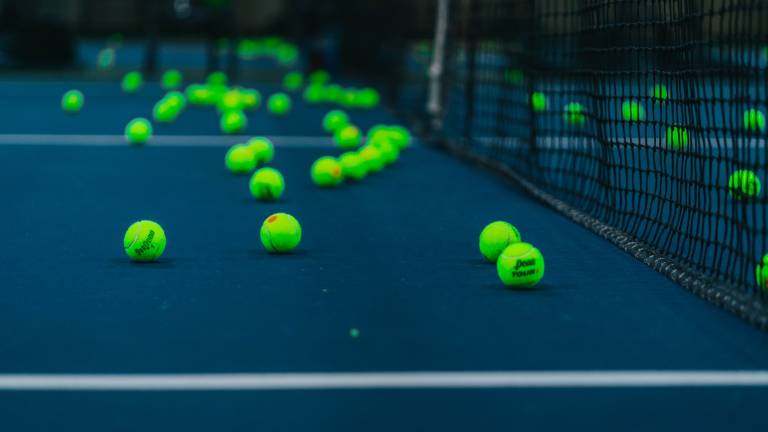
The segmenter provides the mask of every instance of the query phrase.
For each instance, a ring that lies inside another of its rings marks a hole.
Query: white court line
[[[0,375],[0,391],[211,391],[228,391],[362,389],[507,388],[625,388],[729,386],[748,387],[768,386],[768,370],[738,371],[650,371],[582,371],[490,372],[404,372],[382,373],[350,373],[184,374],[31,374]]]
[[[49,145],[72,146],[125,146],[126,142],[122,135],[70,135],[48,134],[0,134],[0,145]],[[193,135],[154,135],[147,145],[152,146],[205,147],[225,146],[247,141],[251,136]],[[328,147],[333,145],[332,138],[319,136],[275,136],[265,135],[278,146],[285,147]]]

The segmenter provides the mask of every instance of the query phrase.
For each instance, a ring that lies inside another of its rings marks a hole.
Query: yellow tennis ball
[[[254,137],[247,142],[248,147],[253,151],[257,159],[257,163],[268,163],[272,161],[274,157],[274,146],[272,142],[268,138],[262,137]]]
[[[363,179],[367,174],[367,165],[355,152],[346,152],[341,155],[338,160],[342,168],[343,177],[358,181]]]
[[[358,156],[362,159],[367,166],[368,173],[375,173],[380,171],[384,166],[386,162],[381,152],[375,147],[370,145],[367,145],[357,152]]]
[[[341,164],[334,158],[329,156],[325,156],[318,159],[314,162],[311,168],[311,178],[315,184],[321,187],[331,187],[336,186],[342,182],[343,176]]]
[[[302,235],[301,224],[292,216],[285,213],[277,213],[268,217],[263,223],[260,232],[260,238],[263,245],[269,252],[276,253],[283,253],[292,251],[299,245]]]
[[[285,183],[283,177],[280,172],[273,168],[261,168],[254,173],[250,180],[249,186],[252,196],[260,200],[269,201],[277,199],[281,197],[285,188]]]
[[[510,244],[497,259],[497,273],[503,283],[507,286],[524,288],[534,286],[542,279],[545,269],[544,260],[540,251],[530,244],[522,242]]]
[[[161,256],[166,246],[167,242],[165,233],[161,226],[155,222],[147,220],[143,220],[134,223],[129,227],[124,236],[124,250],[131,260],[141,262],[153,261]]]
[[[248,173],[254,170],[257,164],[256,156],[250,147],[244,144],[234,144],[227,152],[225,156],[225,165],[230,172],[237,174],[243,174]]]
[[[521,242],[521,236],[518,230],[512,225],[503,221],[496,221],[487,225],[481,232],[479,236],[479,249],[482,255],[490,262],[496,262],[498,257],[506,247],[513,243]]]

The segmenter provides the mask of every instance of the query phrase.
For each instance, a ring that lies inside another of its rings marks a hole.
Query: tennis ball
[[[219,112],[236,111],[241,111],[244,107],[240,91],[232,89],[234,90],[229,90],[222,94],[217,104],[217,108]]]
[[[191,84],[185,89],[185,93],[186,97],[192,105],[205,105],[211,97],[212,93],[208,87],[203,85],[197,84]]]
[[[228,81],[227,76],[224,72],[220,71],[214,71],[207,76],[206,80],[207,84],[217,86],[226,86]]]
[[[346,89],[341,92],[337,98],[333,99],[334,98],[328,98],[331,100],[335,100],[343,106],[353,108],[359,106],[359,103],[357,93],[354,89]]]
[[[153,131],[151,123],[147,119],[141,118],[135,118],[126,125],[124,134],[126,141],[130,144],[140,145],[146,143],[152,136]]]
[[[666,130],[666,141],[668,146],[674,150],[682,150],[686,148],[688,144],[688,133],[685,128],[677,127],[673,127]]]
[[[346,152],[341,155],[338,160],[342,168],[343,177],[358,181],[363,179],[367,174],[367,169],[366,164],[355,152]]]
[[[321,85],[311,84],[305,88],[303,95],[304,100],[308,103],[313,104],[321,102],[323,98],[323,89]]]
[[[253,197],[265,201],[270,201],[280,198],[284,192],[285,186],[284,178],[280,172],[273,168],[261,168],[255,172],[251,178],[249,183],[250,191]]]
[[[757,265],[755,272],[756,281],[758,286],[765,292],[768,293],[768,253],[762,259],[761,263]]]
[[[633,100],[631,101],[626,101],[622,103],[622,116],[625,121],[630,121],[634,122],[641,121],[645,119],[645,110],[639,102]]]
[[[283,79],[283,84],[284,88],[290,91],[294,91],[300,89],[303,84],[303,78],[300,72],[293,71],[286,74]]]
[[[124,237],[124,250],[131,260],[142,262],[154,261],[162,255],[167,243],[165,233],[161,226],[155,222],[147,220],[143,220],[133,223],[127,230]]]
[[[760,194],[761,184],[759,177],[753,172],[749,170],[737,170],[731,174],[728,180],[728,189],[730,196],[734,199],[739,200],[756,197]]]
[[[544,93],[540,92],[533,92],[531,96],[531,101],[532,107],[534,112],[542,112],[546,110],[547,104],[547,98]]]
[[[258,163],[268,163],[272,161],[274,157],[274,146],[272,142],[268,138],[262,137],[255,137],[249,140],[247,144],[256,156]]]
[[[137,71],[133,71],[125,74],[122,79],[121,86],[124,92],[129,93],[135,93],[142,87],[143,83],[143,78],[141,73]]]
[[[499,256],[497,262],[497,273],[501,280],[506,286],[520,288],[535,286],[542,278],[545,270],[544,260],[540,251],[530,244],[522,242],[518,242],[507,246]]]
[[[153,110],[153,117],[157,123],[170,123],[174,121],[177,117],[180,111],[176,106],[171,103],[169,103],[165,100],[160,100],[154,105]]]
[[[181,73],[175,69],[171,69],[164,72],[161,78],[161,85],[163,89],[168,90],[175,89],[181,86],[183,78]]]
[[[512,225],[503,221],[495,221],[484,227],[479,236],[479,249],[482,255],[490,262],[496,262],[500,254],[511,244],[516,243],[521,241],[521,236],[518,230]]]
[[[276,115],[284,115],[290,111],[291,107],[291,100],[289,96],[283,93],[274,93],[268,100],[267,105],[270,112]]]
[[[244,113],[239,110],[225,111],[221,116],[220,123],[220,127],[223,133],[228,134],[235,134],[243,131],[247,126],[247,119]]]
[[[572,125],[583,125],[587,120],[584,106],[579,103],[575,102],[570,102],[565,106],[564,111],[564,118],[566,122]]]
[[[182,92],[176,91],[170,91],[165,95],[163,99],[164,101],[180,110],[184,109],[186,106],[186,98]]]
[[[322,99],[329,102],[342,102],[343,96],[346,90],[339,85],[333,84],[322,87]]]
[[[302,235],[301,224],[292,216],[285,213],[277,213],[268,217],[263,223],[260,232],[261,242],[268,251],[272,253],[284,253],[292,251],[299,245]]]
[[[257,158],[250,146],[243,144],[236,144],[229,148],[225,156],[225,167],[231,172],[237,174],[243,174],[248,173],[254,170],[257,164]]]
[[[327,83],[330,79],[330,75],[325,70],[319,69],[310,73],[309,78],[310,83],[315,84],[323,84]]]
[[[240,95],[240,101],[243,108],[248,110],[255,109],[260,105],[261,99],[261,94],[257,90],[253,89],[240,89],[239,93]]]
[[[386,162],[383,156],[381,151],[376,147],[372,145],[366,145],[358,151],[358,155],[363,161],[366,165],[367,171],[370,173],[375,173],[381,171],[385,165]]]
[[[339,110],[331,110],[324,116],[323,121],[323,129],[328,132],[334,133],[341,128],[345,126],[349,123],[349,118],[347,114],[343,111]]]
[[[61,106],[64,111],[68,113],[78,113],[82,109],[84,102],[84,98],[83,93],[78,90],[68,90],[63,96],[61,102]]]
[[[386,165],[394,163],[398,158],[400,153],[397,147],[393,145],[389,137],[379,135],[370,140],[369,141],[369,145],[375,147],[381,154],[383,160]]]
[[[744,114],[744,118],[743,120],[745,129],[751,132],[761,132],[765,130],[766,121],[765,116],[762,112],[756,109],[748,109]]]
[[[342,167],[338,161],[334,158],[329,156],[325,156],[316,160],[311,167],[311,178],[316,185],[323,187],[330,187],[337,186],[343,179]]]
[[[666,86],[662,84],[658,84],[653,87],[651,95],[654,100],[661,101],[666,101],[668,98],[668,90]]]
[[[409,147],[411,143],[411,135],[409,131],[405,128],[401,126],[397,125],[392,125],[387,128],[388,137],[389,137],[393,145],[394,145],[400,150]]]
[[[335,144],[340,148],[348,150],[356,148],[362,142],[362,135],[360,129],[353,125],[349,125],[342,127],[335,132],[334,137]]]
[[[359,103],[362,107],[368,108],[372,108],[378,105],[380,100],[380,96],[379,92],[375,89],[368,87],[366,87],[357,92],[357,99]]]

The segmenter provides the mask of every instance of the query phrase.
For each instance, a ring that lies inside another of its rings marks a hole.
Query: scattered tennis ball
[[[341,103],[344,96],[346,90],[339,85],[333,84],[322,87],[322,99],[328,102],[337,102]]]
[[[160,257],[164,251],[167,243],[165,232],[160,225],[155,222],[147,220],[143,220],[134,223],[128,228],[124,236],[124,248],[125,252],[132,261],[145,262],[153,261]]]
[[[138,91],[143,85],[143,77],[141,73],[137,71],[133,71],[125,74],[122,79],[121,86],[124,92],[129,93],[134,93]]]
[[[570,102],[565,106],[564,111],[564,118],[567,123],[578,126],[585,124],[587,119],[584,106],[577,102]]]
[[[179,88],[182,84],[183,78],[181,72],[175,69],[171,69],[164,72],[161,78],[161,84],[162,88],[166,90],[170,90]]]
[[[126,141],[130,144],[139,145],[144,144],[152,138],[153,131],[151,123],[146,118],[135,118],[126,125],[124,134]]]
[[[642,105],[636,101],[632,100],[630,101],[626,101],[622,103],[622,116],[625,121],[637,122],[645,120],[645,111]]]
[[[286,74],[283,79],[283,84],[284,88],[290,91],[294,91],[300,89],[303,84],[303,78],[300,72],[293,71]]]
[[[186,98],[182,92],[176,91],[170,91],[164,96],[163,100],[172,106],[179,110],[183,110],[186,106]]]
[[[666,130],[666,140],[667,144],[671,149],[676,150],[682,150],[686,148],[688,144],[688,132],[685,128],[677,127],[671,127]]]
[[[220,127],[223,133],[228,134],[234,134],[242,132],[247,126],[247,119],[244,113],[239,110],[225,111],[221,116],[220,123]]]
[[[341,128],[349,124],[349,118],[347,114],[343,111],[339,110],[331,110],[324,116],[323,121],[323,128],[326,132],[334,133]]]
[[[651,95],[654,100],[661,101],[666,101],[668,98],[668,90],[666,86],[662,84],[658,84],[653,87]]]
[[[482,255],[490,262],[496,262],[500,254],[511,244],[521,242],[521,236],[518,230],[512,225],[503,221],[495,221],[484,227],[479,236],[479,249]]]
[[[357,92],[357,96],[356,99],[360,106],[367,108],[372,108],[378,105],[380,100],[380,96],[379,92],[375,89],[368,87],[366,87]]]
[[[214,71],[207,76],[206,80],[207,84],[217,86],[226,86],[228,81],[227,76],[224,72],[220,71]]]
[[[283,93],[276,93],[269,97],[267,104],[268,109],[272,114],[279,115],[284,115],[290,111],[291,107],[291,100],[289,96]]]
[[[396,146],[400,151],[410,146],[412,139],[410,132],[405,128],[401,126],[397,125],[392,125],[387,128],[387,134],[392,144]]]
[[[735,171],[729,176],[728,183],[728,189],[730,196],[734,199],[739,200],[753,198],[759,195],[761,190],[761,183],[759,177],[752,171],[744,169]]]
[[[381,171],[385,165],[386,161],[383,156],[381,151],[376,147],[372,145],[366,145],[357,152],[358,156],[362,159],[366,166],[368,173],[375,173]]]
[[[222,94],[217,104],[217,108],[219,112],[236,111],[241,111],[244,107],[240,91],[232,89],[234,90],[229,90]]]
[[[375,147],[381,154],[385,164],[389,165],[393,163],[398,159],[400,152],[397,146],[393,145],[391,139],[387,136],[378,136],[369,141],[371,146]]]
[[[253,89],[241,89],[239,92],[240,96],[240,100],[242,105],[244,109],[250,110],[258,108],[261,102],[261,94],[257,90]]]
[[[531,96],[531,101],[532,107],[534,112],[542,112],[546,110],[547,106],[547,98],[545,94],[541,92],[533,92]]]
[[[544,260],[540,251],[530,244],[522,242],[518,242],[507,246],[499,256],[497,260],[497,273],[504,285],[515,288],[520,288],[531,287],[535,285],[542,279],[545,269]]]
[[[329,156],[325,156],[316,160],[311,167],[311,177],[313,182],[320,187],[331,187],[336,186],[342,182],[343,178],[342,167],[338,161],[334,158]]]
[[[367,174],[367,168],[365,163],[355,152],[348,152],[341,155],[338,160],[342,168],[343,177],[358,181],[363,179]]]
[[[257,162],[262,164],[271,162],[274,157],[274,146],[272,142],[268,138],[262,137],[255,137],[250,139],[247,143],[256,156]]]
[[[334,140],[337,147],[348,150],[353,149],[360,145],[362,139],[362,135],[360,129],[353,125],[348,125],[338,129],[334,135]]]
[[[257,199],[264,201],[272,201],[280,198],[284,192],[285,186],[284,178],[280,172],[273,168],[261,168],[254,173],[250,180],[249,186],[252,196]]]
[[[78,90],[68,90],[63,96],[61,102],[61,106],[64,111],[68,113],[78,113],[82,108],[84,104],[84,97],[83,93]]]
[[[319,85],[313,84],[306,87],[304,91],[303,96],[304,100],[308,103],[313,104],[321,102],[323,98],[323,88]]]
[[[268,217],[262,225],[260,232],[261,241],[264,247],[271,253],[284,253],[293,251],[301,242],[302,234],[301,224],[291,215],[284,213],[277,213]]]
[[[225,155],[225,167],[231,172],[237,174],[244,174],[249,173],[255,169],[257,165],[257,159],[253,150],[247,144],[236,144],[230,147]]]
[[[180,111],[175,104],[169,103],[165,100],[160,100],[154,105],[153,110],[153,117],[157,123],[170,123],[174,121],[177,117]]]
[[[766,123],[765,116],[760,110],[754,109],[748,109],[744,114],[743,120],[745,129],[751,132],[764,132]]]
[[[761,263],[757,265],[755,272],[756,281],[759,288],[768,294],[768,253],[762,259]]]
[[[330,79],[330,75],[324,70],[320,69],[312,72],[309,76],[309,82],[313,84],[323,84],[327,83]]]
[[[209,100],[211,100],[213,94],[207,86],[198,84],[191,84],[185,89],[185,93],[186,97],[191,104],[200,106],[203,105],[207,105]]]

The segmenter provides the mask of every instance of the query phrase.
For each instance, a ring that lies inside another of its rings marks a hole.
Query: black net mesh
[[[440,105],[429,125],[437,139],[469,156],[486,161],[522,180],[536,193],[593,227],[688,287],[765,327],[767,291],[760,275],[762,258],[768,251],[765,191],[758,190],[758,182],[766,179],[765,119],[768,49],[768,2],[740,0],[455,0],[449,1],[445,51],[435,57],[445,63],[440,80]],[[427,79],[414,79],[400,94],[415,96],[414,87],[426,94]],[[415,99],[400,108],[422,116],[427,98]],[[406,71],[415,76],[426,77],[426,64],[419,74],[406,62]]]

